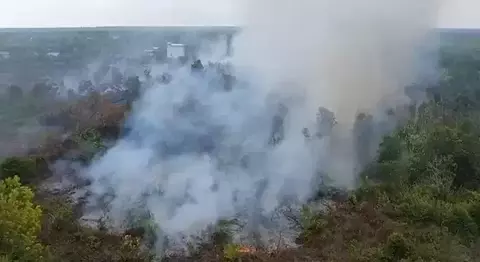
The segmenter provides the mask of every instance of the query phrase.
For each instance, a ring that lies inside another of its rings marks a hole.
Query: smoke
[[[435,0],[416,1],[376,0],[356,1],[346,0],[332,1],[328,0],[310,1],[269,0],[255,1],[246,1],[243,11],[247,20],[243,33],[236,40],[236,59],[242,64],[255,67],[268,82],[291,80],[306,89],[309,105],[314,111],[319,104],[334,111],[339,121],[351,123],[358,110],[372,110],[386,97],[399,98],[398,94],[408,84],[415,80],[415,74],[419,69],[415,60],[421,47],[427,45],[433,47],[434,43],[429,42],[430,31],[436,24],[439,1]]]
[[[191,73],[188,68],[172,71],[173,81],[167,85],[157,85],[147,90],[135,105],[128,124],[129,133],[89,167],[86,173],[92,181],[93,203],[108,196],[109,216],[121,227],[128,218],[129,211],[141,207],[149,212],[160,229],[159,236],[177,237],[183,235],[197,234],[208,226],[222,219],[243,215],[250,231],[258,231],[262,219],[288,200],[304,202],[312,195],[319,172],[330,172],[339,185],[352,186],[355,163],[351,129],[355,115],[362,110],[374,110],[382,100],[397,102],[403,87],[414,80],[415,54],[434,23],[437,5],[434,1],[388,1],[382,0],[354,1],[265,0],[245,2],[246,25],[236,40],[234,62],[238,81],[233,90],[225,92],[220,76],[213,68],[201,73]],[[335,112],[341,124],[335,136],[309,140],[301,132],[303,127],[316,129],[315,115],[320,105]],[[272,134],[280,138],[272,144]]]
[[[96,198],[111,193],[114,197],[110,204],[110,214],[120,226],[125,222],[129,209],[143,205],[153,216],[164,234],[171,237],[182,235],[197,234],[211,224],[223,218],[231,218],[240,213],[248,216],[247,220],[251,221],[262,213],[268,214],[288,196],[304,201],[309,197],[312,190],[310,182],[315,172],[315,155],[307,145],[300,126],[294,124],[294,117],[288,118],[285,130],[284,141],[275,147],[269,143],[272,133],[272,120],[277,113],[277,106],[273,103],[266,103],[267,93],[247,83],[237,85],[231,92],[225,91],[215,70],[207,70],[204,75],[191,75],[187,67],[173,73],[173,81],[167,86],[157,86],[148,90],[136,105],[129,124],[130,133],[89,168],[88,173],[93,181],[91,189]]]
[[[355,175],[359,172],[358,153],[368,155],[361,158],[372,158],[381,138],[390,128],[381,127],[386,120],[383,111],[409,102],[403,91],[406,86],[424,78],[435,70],[437,42],[434,31],[441,2],[436,0],[416,1],[376,0],[356,1],[346,0],[332,1],[328,0],[310,1],[269,0],[257,1],[245,1],[242,9],[246,22],[241,34],[235,39],[235,64],[254,70],[272,91],[301,95],[305,98],[305,117],[314,114],[320,105],[334,112],[338,123],[328,144],[328,156],[320,170],[329,174],[337,185],[350,187],[355,184]],[[353,133],[357,114],[363,112],[373,114],[375,126],[367,141],[365,137],[359,138]],[[357,147],[368,144],[372,150]],[[309,118],[303,117],[307,126]]]

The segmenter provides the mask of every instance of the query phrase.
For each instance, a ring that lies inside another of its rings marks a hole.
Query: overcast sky
[[[239,20],[236,3],[242,0],[13,0],[0,0],[0,23],[0,27],[47,27],[70,26],[111,26],[115,25],[132,26],[180,25],[216,25],[237,24]],[[438,0],[444,2],[438,23],[439,27],[467,27],[480,28],[480,0]]]

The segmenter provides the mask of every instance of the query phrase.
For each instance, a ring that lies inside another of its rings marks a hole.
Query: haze
[[[19,0],[15,1],[4,1],[1,6],[0,27],[78,27],[101,26],[160,26],[183,25],[225,25],[240,24],[241,20],[237,12],[242,0],[84,0],[80,1],[76,0]],[[443,2],[443,6],[439,16],[438,27],[461,28],[480,28],[480,18],[475,11],[480,10],[480,2],[476,0],[437,0]]]

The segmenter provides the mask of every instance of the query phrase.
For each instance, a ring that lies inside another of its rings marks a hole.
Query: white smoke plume
[[[433,30],[437,22],[441,0],[427,0],[423,1],[371,0],[360,1],[346,0],[291,1],[287,0],[248,0],[242,6],[246,23],[239,37],[235,38],[235,64],[253,68],[267,85],[278,92],[301,94],[305,97],[305,115],[314,114],[319,105],[333,111],[339,123],[329,144],[327,166],[323,165],[322,170],[334,177],[335,183],[344,186],[352,186],[358,169],[351,129],[359,112],[377,113],[379,107],[384,108],[405,104],[409,101],[404,95],[404,87],[410,84],[433,69],[436,57],[424,56],[429,52],[435,52],[437,44]],[[377,130],[377,134],[372,134],[372,147],[384,133]],[[383,121],[382,116],[377,114],[376,121]],[[308,118],[304,118],[304,125],[308,125]],[[295,83],[293,85],[285,85],[281,82]],[[367,149],[363,153],[370,155]],[[288,90],[278,91],[284,88]]]
[[[262,214],[267,214],[276,208],[286,199],[304,201],[312,195],[318,171],[326,170],[339,174],[346,171],[339,183],[351,185],[353,169],[352,145],[335,138],[307,141],[301,131],[303,127],[312,127],[318,106],[323,106],[335,112],[339,120],[349,126],[358,110],[373,109],[386,96],[397,93],[413,80],[414,55],[435,21],[437,5],[434,1],[405,0],[401,1],[372,0],[360,1],[334,0],[300,1],[274,0],[252,1],[244,3],[246,24],[236,41],[234,63],[237,67],[236,77],[240,80],[231,92],[225,92],[215,71],[207,70],[204,75],[191,74],[187,68],[172,73],[173,81],[168,85],[157,86],[147,90],[135,106],[129,123],[130,133],[93,164],[87,172],[92,181],[93,199],[111,193],[110,214],[119,224],[125,220],[130,209],[143,205],[152,215],[164,234],[170,236],[194,234],[220,219],[247,213],[247,220],[254,231]],[[269,142],[280,102],[287,107],[282,142],[274,146]],[[328,151],[339,146],[342,150]]]
[[[314,111],[319,104],[334,111],[341,122],[351,122],[358,110],[374,109],[379,101],[388,96],[403,91],[403,87],[413,81],[416,72],[415,59],[421,46],[427,44],[429,33],[436,24],[440,0],[408,0],[404,1],[390,0],[367,0],[363,1],[343,0],[294,1],[286,0],[248,0],[243,10],[247,19],[243,34],[236,39],[235,51],[238,62],[255,67],[269,81],[284,81],[287,77],[306,89],[310,104]]]
[[[269,143],[272,131],[272,120],[277,112],[277,106],[266,103],[266,94],[256,86],[240,84],[230,92],[224,91],[222,85],[216,83],[219,79],[215,71],[207,71],[204,76],[190,75],[189,67],[173,73],[173,81],[167,86],[158,86],[148,90],[137,104],[130,122],[131,132],[89,168],[89,174],[93,179],[92,190],[96,197],[111,193],[115,196],[111,204],[112,215],[121,224],[129,209],[143,203],[154,216],[162,230],[169,236],[196,234],[206,227],[222,218],[230,218],[240,213],[270,212],[279,205],[279,201],[290,195],[304,202],[313,189],[310,184],[315,171],[315,156],[307,145],[300,126],[291,124],[285,126],[297,127],[285,130],[285,141],[274,147]]]

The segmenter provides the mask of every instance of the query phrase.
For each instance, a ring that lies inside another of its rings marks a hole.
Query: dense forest
[[[460,48],[445,47],[440,54],[439,65],[444,73],[436,83],[421,88],[427,93],[427,100],[410,108],[410,119],[383,138],[374,161],[370,162],[359,176],[357,189],[341,194],[322,194],[322,198],[329,198],[322,212],[303,209],[297,220],[301,232],[297,238],[298,248],[267,250],[242,247],[232,242],[228,222],[221,222],[208,240],[194,248],[190,254],[160,258],[167,261],[387,261],[480,261],[480,51],[475,48]],[[42,191],[39,182],[50,175],[47,164],[73,148],[80,152],[77,156],[87,161],[97,152],[104,149],[103,139],[119,136],[129,105],[113,104],[93,93],[89,98],[63,106],[61,121],[70,135],[67,139],[51,136],[41,145],[22,156],[4,158],[0,166],[1,177],[0,188],[0,261],[157,261],[151,250],[151,230],[147,224],[123,233],[111,233],[106,230],[89,228],[79,223],[77,207],[63,193],[53,194]],[[11,97],[3,100],[10,108],[2,111],[16,112],[15,119],[25,104],[17,103]],[[42,101],[35,101],[39,110],[50,110],[48,104],[38,105]]]

